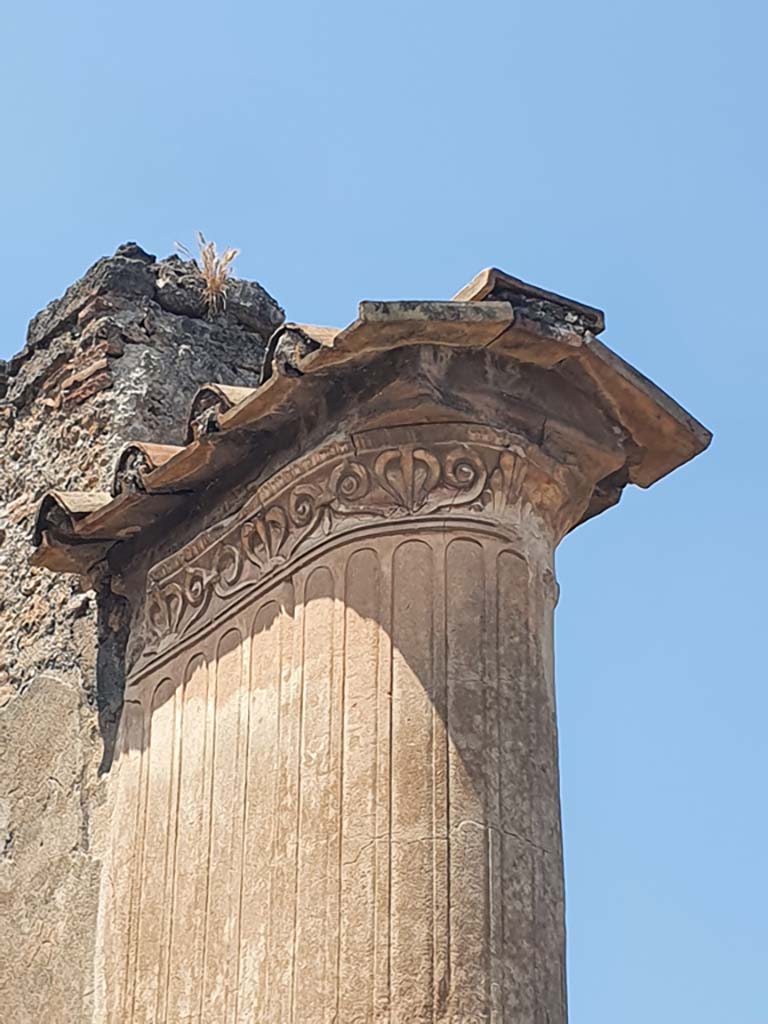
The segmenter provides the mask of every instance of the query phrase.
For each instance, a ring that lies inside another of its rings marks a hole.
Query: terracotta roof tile
[[[193,400],[188,421],[186,440],[188,444],[209,433],[218,432],[220,415],[237,405],[255,392],[254,388],[225,385],[217,383],[209,383],[199,388]]]
[[[536,302],[543,302],[562,307],[565,311],[577,314],[586,322],[593,334],[600,334],[605,329],[605,320],[603,311],[530,284],[512,276],[496,268],[486,268],[478,274],[453,297],[455,301],[480,301],[503,296],[515,304],[523,304],[527,299]]]
[[[143,529],[154,524],[180,506],[185,500],[183,495],[153,494],[141,492],[120,495],[76,522],[74,530],[75,539],[86,541],[107,541],[114,542],[132,537]]]
[[[133,442],[124,447],[117,460],[113,478],[112,492],[113,498],[125,493],[146,492],[153,493],[157,490],[153,485],[151,478],[153,472],[183,450],[182,446],[163,445],[141,442]]]
[[[65,535],[74,537],[75,524],[81,519],[110,503],[111,495],[105,492],[92,492],[51,490],[44,495],[40,502],[37,513],[33,536],[33,543],[40,544],[42,536],[42,531],[47,528],[53,528]]]

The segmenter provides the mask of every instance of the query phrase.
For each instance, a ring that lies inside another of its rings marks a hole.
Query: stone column
[[[339,1020],[348,1021],[565,1021],[563,886],[550,616],[556,595],[551,556],[559,533],[555,521],[569,499],[567,474],[542,472],[541,455],[490,430],[453,424],[448,438],[443,428],[408,430],[408,444],[391,431],[390,446],[369,462],[373,487],[358,501],[376,500],[378,480],[409,510],[402,521],[373,526],[365,540],[349,544],[325,564],[344,630],[322,632],[340,664],[337,765],[330,768],[340,787],[330,834],[338,842],[340,926],[337,990]],[[325,932],[317,915],[317,891],[310,886],[298,908],[297,992],[304,1010],[295,1019],[308,1020],[324,999],[310,983],[316,961],[308,926],[319,940]],[[304,590],[304,613],[314,625],[305,642],[315,646],[318,612]],[[315,792],[327,784],[325,766],[304,778]],[[340,478],[341,487],[367,486],[361,473]]]
[[[126,832],[116,833],[117,889],[110,892],[105,943],[118,966],[111,979],[112,1021],[185,1020],[201,999],[205,1021],[344,1022],[565,1022],[563,883],[552,657],[553,551],[558,539],[583,508],[589,488],[581,472],[558,462],[522,436],[473,422],[419,423],[375,427],[369,421],[289,464],[257,489],[224,534],[217,525],[151,571],[141,659],[127,686],[121,771],[129,792],[114,796],[121,818],[140,822],[139,846],[126,854]],[[199,594],[206,583],[214,588],[205,604]],[[143,768],[134,763],[136,747],[143,748]]]
[[[286,810],[281,882],[276,892],[281,922],[293,911],[286,961],[273,949],[264,975],[239,976],[255,1006],[267,991],[280,1000],[255,1019],[362,1022],[565,1021],[563,886],[552,656],[553,550],[577,481],[523,441],[470,423],[365,432],[357,437],[358,454],[324,463],[260,519],[250,551],[265,554],[271,525],[314,516],[308,504],[325,494],[331,501],[327,540],[292,576],[295,689],[282,701],[280,731],[288,734],[285,793],[273,805]],[[272,650],[268,640],[258,636],[259,651]]]
[[[566,1024],[563,878],[553,669],[554,549],[568,530],[617,501],[627,481],[647,485],[706,446],[708,434],[669,399],[597,343],[585,325],[603,324],[597,312],[498,275],[467,302],[362,305],[359,319],[342,333],[288,325],[269,345],[276,375],[233,407],[209,410],[204,434],[143,479],[143,493],[123,492],[95,514],[73,520],[41,510],[39,558],[76,563],[90,537],[107,546],[112,583],[133,602],[125,702],[113,779],[112,851],[101,888],[99,1018],[114,1024],[259,1022],[265,1024]],[[187,514],[158,530],[156,508],[174,486]],[[501,291],[501,301],[487,301],[488,286]]]

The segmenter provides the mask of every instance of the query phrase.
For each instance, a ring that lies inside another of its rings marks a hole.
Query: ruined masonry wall
[[[115,455],[130,439],[178,444],[194,390],[208,380],[248,386],[257,382],[267,337],[284,318],[279,305],[256,283],[234,281],[226,314],[206,320],[200,279],[191,266],[175,257],[161,262],[130,243],[91,268],[83,278],[31,321],[25,350],[0,369],[0,920],[0,1002],[3,1018],[21,1024],[47,1020],[70,1024],[93,1019],[93,959],[100,874],[104,793],[99,768],[105,750],[101,734],[113,732],[122,697],[121,650],[124,626],[119,604],[82,589],[77,579],[29,566],[29,542],[36,505],[46,489],[109,490]],[[96,663],[96,629],[102,632],[101,655]]]

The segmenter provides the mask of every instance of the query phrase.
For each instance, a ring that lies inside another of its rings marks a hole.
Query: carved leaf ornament
[[[525,443],[477,426],[466,430],[466,440],[415,442],[411,435],[401,443],[375,446],[375,437],[365,437],[366,445],[336,443],[324,456],[322,451],[295,463],[255,490],[224,537],[214,527],[215,539],[206,546],[203,535],[150,571],[144,656],[166,650],[204,618],[214,599],[229,600],[264,581],[302,551],[334,534],[381,521],[459,514],[502,520],[521,513],[533,503],[551,512],[563,504],[565,467],[552,463]],[[388,440],[398,431],[387,431]]]

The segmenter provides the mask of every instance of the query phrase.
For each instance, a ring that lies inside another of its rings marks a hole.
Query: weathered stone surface
[[[42,1021],[90,1021],[93,1004],[92,964],[99,884],[99,862],[93,857],[91,847],[92,819],[98,814],[94,751],[100,746],[95,719],[84,700],[81,685],[68,674],[59,673],[55,676],[40,675],[30,686],[7,693],[4,706],[0,697],[0,906],[0,1004],[4,1020],[26,1024]],[[87,664],[89,643],[83,646],[83,673],[94,669]],[[70,612],[83,616],[80,604]]]
[[[99,296],[107,294],[131,298],[153,298],[155,294],[155,282],[152,266],[155,260],[137,246],[129,244],[120,247],[112,257],[104,257],[91,267],[83,277],[68,289],[62,297],[53,301],[31,320],[27,334],[27,349],[32,349],[40,345],[65,328],[73,326],[81,310]],[[21,360],[23,353],[14,359]]]
[[[91,441],[60,446],[70,488],[108,488],[106,459],[122,448],[110,494],[51,494],[38,509],[36,561],[57,570],[79,567],[91,592],[20,564],[17,527],[37,506],[21,492],[7,506],[10,565],[31,608],[10,587],[13,626],[0,622],[15,649],[0,677],[11,772],[23,779],[0,810],[7,857],[1,865],[20,955],[38,965],[23,894],[41,876],[53,880],[33,914],[56,939],[30,993],[25,982],[7,982],[13,1018],[109,1022],[328,1024],[566,1024],[563,881],[552,647],[555,546],[573,526],[612,504],[631,478],[646,485],[707,446],[708,433],[666,396],[594,341],[603,314],[492,271],[453,303],[362,303],[358,319],[344,331],[287,324],[266,349],[256,324],[282,316],[276,306],[260,312],[261,292],[239,284],[224,317],[203,319],[198,277],[178,258],[157,265],[130,244],[119,253],[115,281],[132,261],[154,281],[152,295],[103,292],[83,305],[77,289],[51,316],[8,384],[8,436],[17,447],[18,479],[43,460],[30,428],[46,443],[101,414]],[[53,762],[66,795],[51,804],[40,781]],[[51,727],[37,701],[53,709],[62,731],[38,757]],[[198,390],[190,420],[178,410],[197,375]],[[59,836],[49,849],[34,844],[48,826]],[[127,449],[125,427],[143,429]],[[83,915],[73,924],[71,899]]]
[[[199,1004],[205,1020],[455,1022],[565,1020],[563,889],[551,643],[554,544],[589,492],[571,469],[556,464],[523,439],[473,423],[427,424],[371,429],[368,422],[319,446],[252,490],[239,511],[203,533],[150,569],[147,582],[129,572],[124,585],[133,595],[148,584],[147,604],[133,621],[126,709],[109,800],[119,821],[138,821],[137,830],[113,829],[113,851],[105,874],[100,1014],[119,1022],[131,1004],[138,1019],[183,1020]],[[139,894],[129,900],[130,879],[139,876]]]
[[[109,800],[117,819],[137,822],[129,837],[116,828],[102,892],[100,1013],[109,1021],[153,1019],[183,1020],[199,1006],[205,1021],[333,1022],[566,1024],[564,908],[551,621],[557,594],[552,558],[557,542],[585,515],[599,482],[621,471],[627,458],[621,435],[588,397],[538,366],[523,366],[465,347],[430,343],[446,318],[438,308],[416,328],[423,344],[358,349],[371,395],[362,394],[360,369],[347,352],[333,380],[334,414],[316,414],[324,391],[293,382],[291,414],[301,429],[285,433],[265,462],[239,460],[170,535],[148,533],[110,551],[110,567],[133,608],[128,646],[126,702]],[[402,310],[387,308],[379,319],[391,322]],[[256,405],[265,390],[242,400]],[[226,433],[210,443],[225,448]],[[279,373],[264,388],[281,386]]]
[[[0,527],[5,535],[0,551],[0,573],[16,584],[4,590],[0,630],[0,668],[12,674],[17,686],[49,664],[54,654],[59,666],[68,655],[53,640],[47,644],[48,656],[40,658],[38,644],[25,642],[26,614],[34,626],[42,606],[65,604],[72,585],[28,567],[28,544],[36,505],[44,491],[54,486],[64,490],[111,490],[116,453],[130,440],[175,443],[184,440],[186,415],[196,390],[208,380],[245,384],[258,382],[267,331],[283,317],[280,308],[254,283],[254,316],[261,316],[262,334],[249,330],[225,315],[213,322],[167,313],[152,300],[155,286],[145,283],[167,265],[189,267],[176,258],[157,263],[132,244],[99,263],[33,322],[27,354],[8,382],[4,402],[7,415],[0,419]],[[11,611],[18,602],[26,607],[20,619]]]
[[[104,785],[97,772],[108,767],[122,703],[122,647],[125,641],[119,600],[97,581],[98,593],[74,576],[58,576],[29,564],[35,508],[44,492],[55,485],[74,490],[110,490],[116,455],[128,440],[184,441],[186,414],[197,388],[208,380],[248,384],[257,383],[266,339],[283,312],[258,285],[242,288],[249,313],[208,319],[167,312],[157,301],[157,278],[164,266],[132,244],[96,264],[83,278],[31,322],[26,350],[11,361],[0,383],[0,818],[0,919],[0,1017],[14,1024],[37,1024],[42,1020],[73,1024],[93,1020],[93,961],[101,855],[95,830]]]

